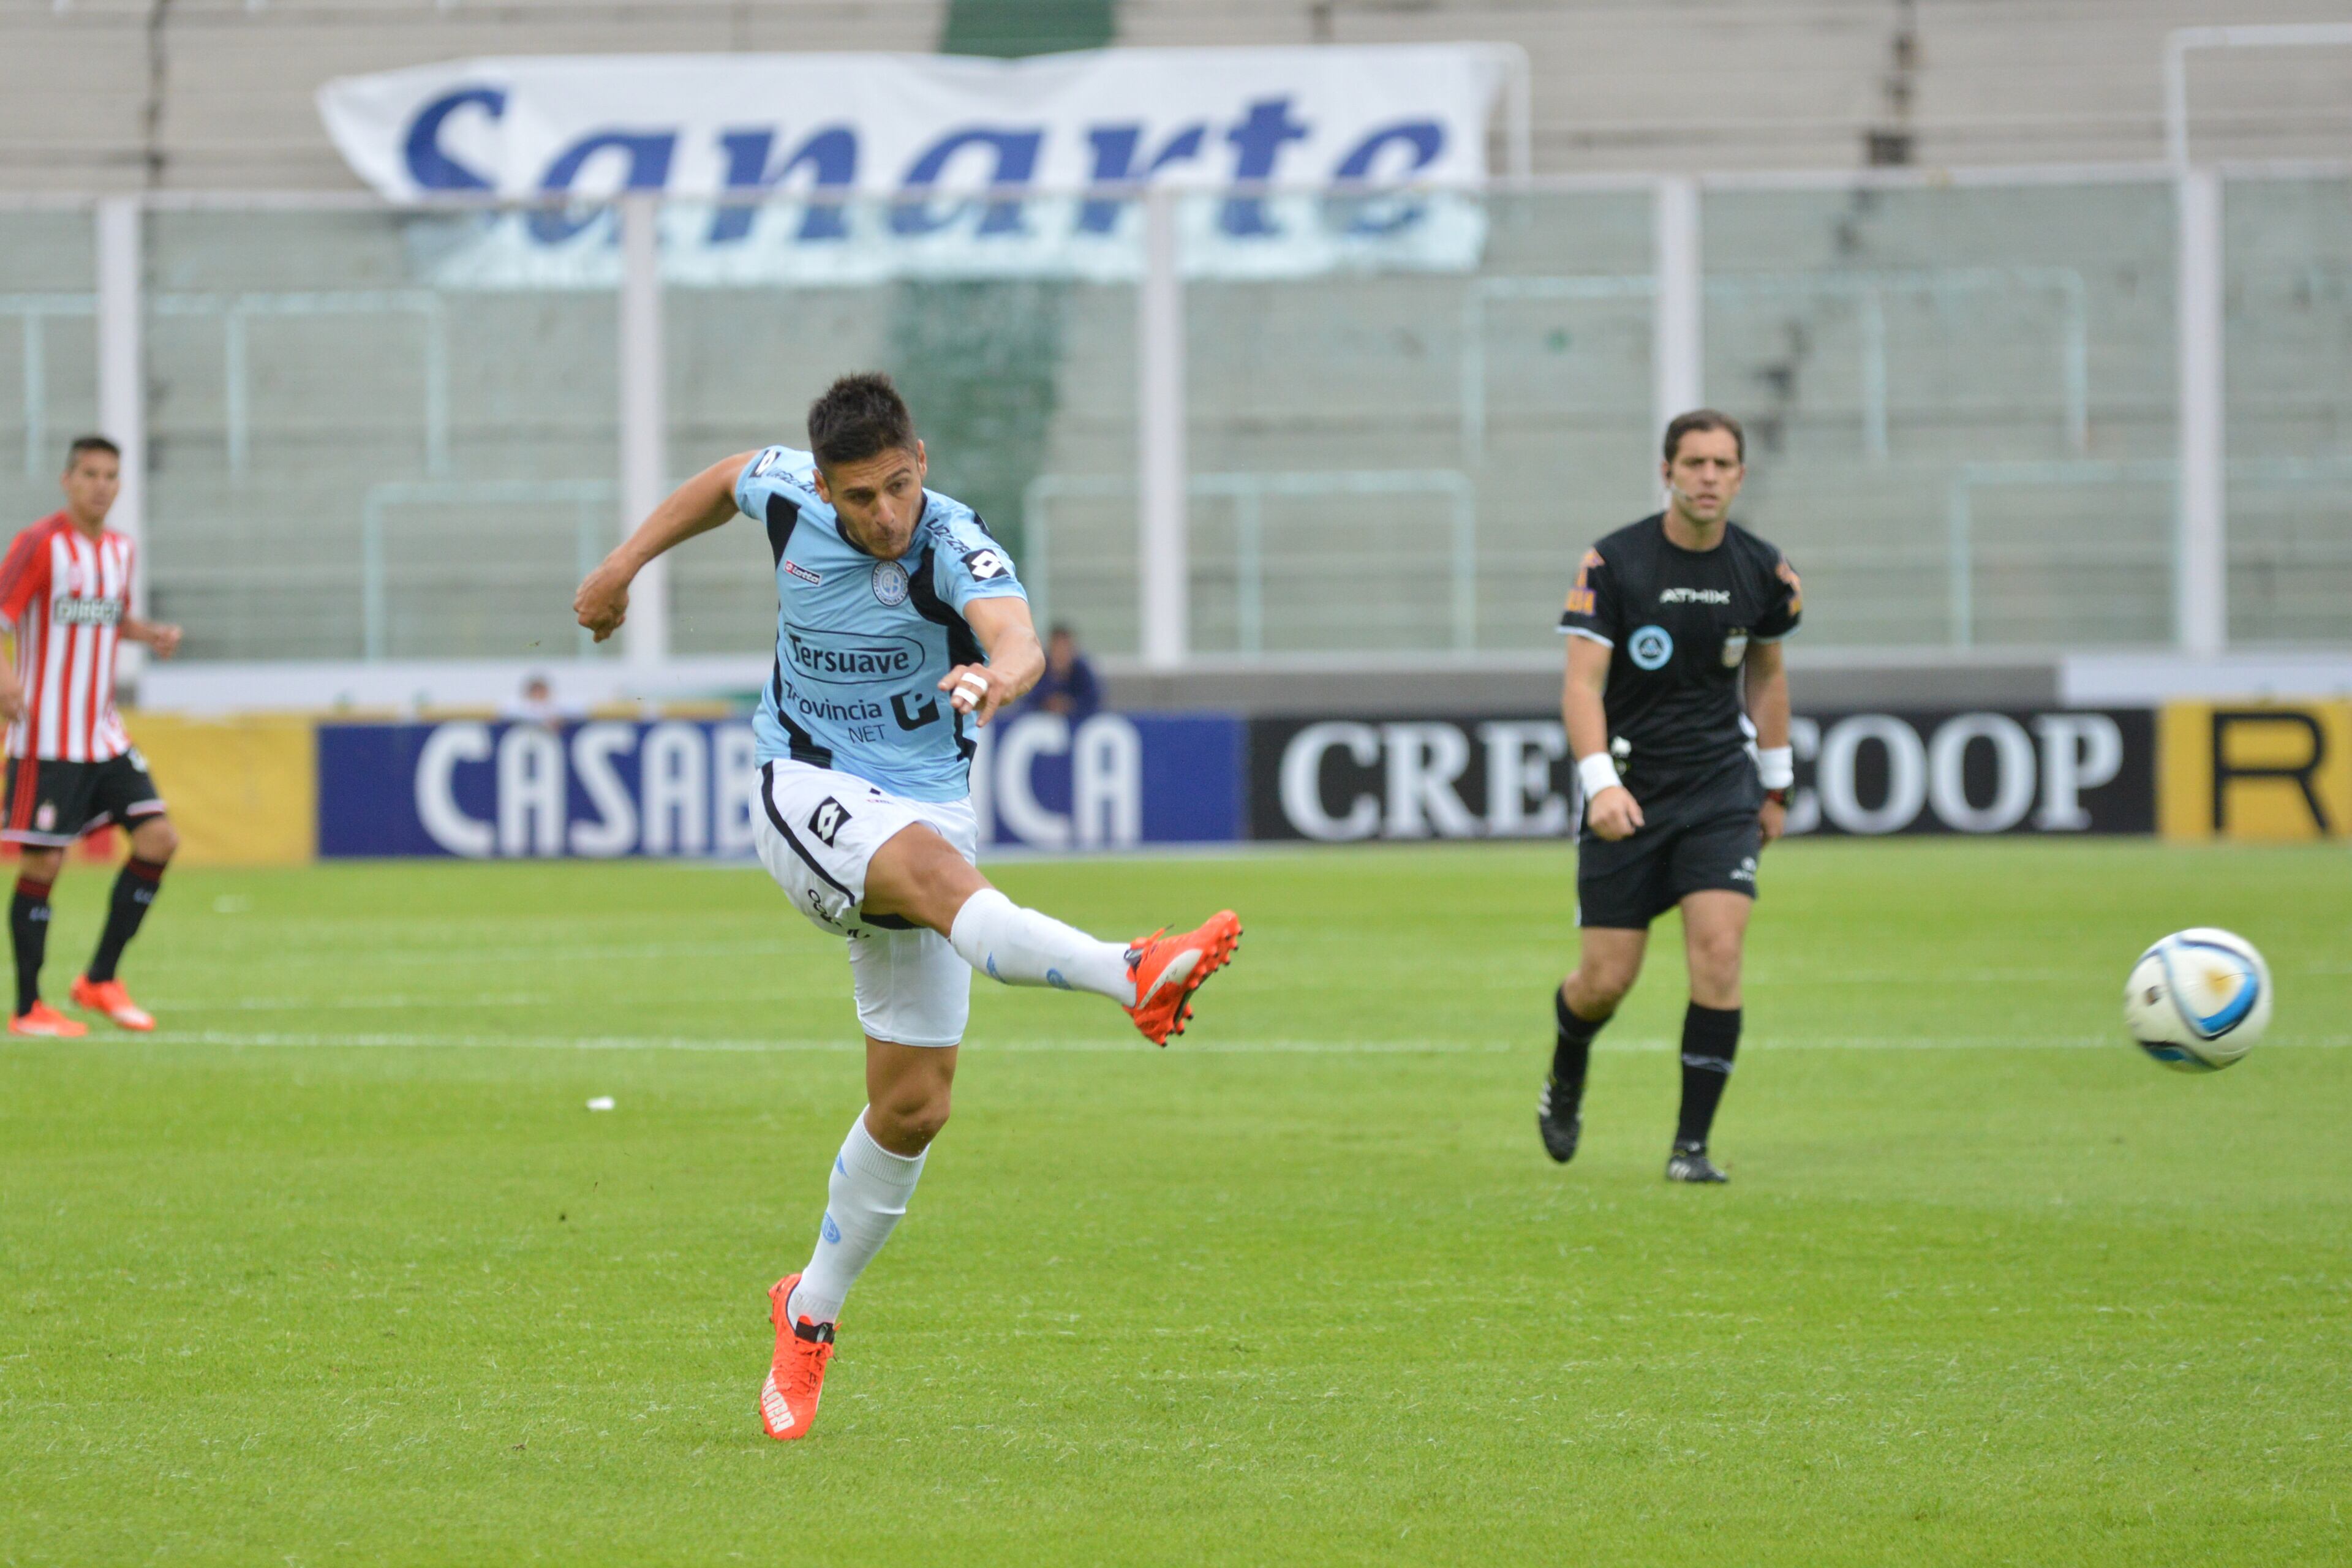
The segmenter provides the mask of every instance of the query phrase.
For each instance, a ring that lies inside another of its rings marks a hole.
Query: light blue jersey
[[[969,794],[969,762],[975,749],[968,716],[957,714],[937,683],[956,665],[985,662],[962,611],[975,599],[1025,596],[1010,557],[968,506],[928,491],[908,552],[898,561],[882,561],[847,541],[833,508],[814,492],[814,460],[808,451],[772,446],[757,454],[738,480],[735,500],[742,512],[764,522],[775,561],[780,607],[775,667],[753,724],[761,763],[789,758],[845,772],[908,798],[929,803],[958,800]]]

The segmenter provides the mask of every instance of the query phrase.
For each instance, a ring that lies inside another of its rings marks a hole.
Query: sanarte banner
[[[609,215],[592,201],[629,190],[688,198],[752,198],[766,205],[675,206],[665,214],[664,275],[684,283],[853,282],[902,275],[1135,277],[1141,269],[1140,212],[1118,194],[1151,182],[1223,196],[1184,205],[1183,267],[1195,276],[1295,277],[1353,264],[1464,270],[1476,264],[1486,231],[1475,202],[1398,189],[1412,184],[1468,185],[1485,177],[1486,127],[1507,68],[1501,50],[1479,44],[1212,49],[1111,49],[1015,60],[864,54],[487,58],[328,81],[318,94],[327,131],[353,169],[376,190],[399,199],[471,192],[521,198],[580,195],[582,204],[487,220],[431,263],[438,281],[453,286],[610,285],[619,272]],[[1328,195],[1267,195],[1261,187],[1306,185]]]
[[[2043,711],[1895,711],[1799,714],[1790,724],[1797,774],[1787,823],[1790,833],[1867,836],[1933,833],[2145,834],[2155,829],[2155,716],[2147,710]],[[1383,839],[1562,837],[1574,829],[1575,773],[1559,721],[1519,715],[1488,719],[1263,719],[1250,724],[1251,816],[1253,837],[1342,842]]]

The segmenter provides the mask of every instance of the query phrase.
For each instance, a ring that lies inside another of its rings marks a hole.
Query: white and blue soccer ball
[[[2155,1059],[2181,1071],[2213,1071],[2235,1064],[2262,1036],[2272,1015],[2272,982],[2262,954],[2243,938],[2220,929],[2194,928],[2164,937],[2143,953],[2131,972],[2125,994],[2125,1017],[2135,1040]]]

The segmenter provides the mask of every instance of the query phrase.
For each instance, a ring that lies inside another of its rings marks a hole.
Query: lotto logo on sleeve
[[[1651,624],[1635,631],[1628,640],[1628,652],[1634,665],[1644,671],[1654,671],[1663,668],[1673,656],[1674,643],[1671,634],[1662,626]]]
[[[963,554],[962,560],[974,580],[983,582],[1010,574],[1010,567],[998,551],[984,547]]]

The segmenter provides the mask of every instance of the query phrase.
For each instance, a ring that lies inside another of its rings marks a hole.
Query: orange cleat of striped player
[[[1243,931],[1239,917],[1231,910],[1219,912],[1197,930],[1170,938],[1163,930],[1138,941],[1130,950],[1129,971],[1134,982],[1137,1004],[1126,1009],[1140,1032],[1156,1045],[1164,1047],[1170,1038],[1181,1034],[1192,1016],[1191,996],[1216,972],[1229,963],[1238,948]]]
[[[154,1021],[131,1003],[115,976],[125,948],[143,921],[178,841],[143,760],[131,741],[113,703],[116,660],[121,642],[141,643],[168,659],[182,640],[179,627],[144,621],[133,613],[134,541],[105,525],[121,485],[120,448],[100,436],[73,441],[61,483],[67,507],[17,534],[0,563],[0,631],[14,642],[13,658],[0,659],[0,717],[8,721],[6,784],[0,793],[0,836],[21,858],[9,918],[16,984],[13,1033],[64,1035],[39,995],[53,888],[68,849],[85,833],[117,826],[128,833],[131,852],[115,882],[102,936],[72,999],[124,1028],[151,1029]]]
[[[20,1037],[55,1038],[78,1038],[88,1035],[87,1026],[64,1016],[44,1003],[36,1001],[31,1007],[10,1019],[8,1032]]]
[[[772,1317],[778,1333],[771,1370],[762,1385],[760,1403],[763,1428],[771,1438],[793,1441],[806,1436],[813,1426],[819,1404],[824,1373],[834,1352],[835,1324],[804,1318],[796,1325],[789,1318],[791,1294],[803,1277],[798,1272],[778,1281],[771,1289]]]
[[[136,1032],[149,1032],[156,1026],[154,1018],[132,1001],[126,988],[119,979],[96,983],[82,975],[75,980],[69,993],[70,1000],[76,1007],[100,1015],[121,1028]]]

